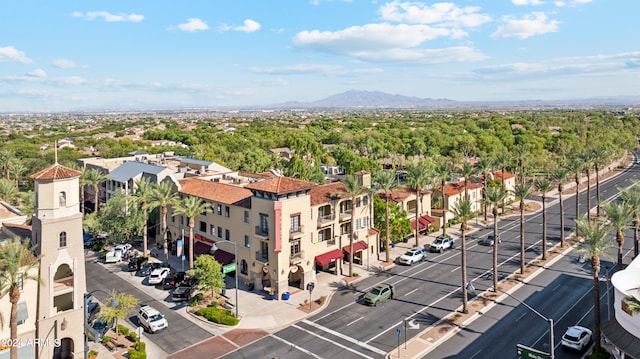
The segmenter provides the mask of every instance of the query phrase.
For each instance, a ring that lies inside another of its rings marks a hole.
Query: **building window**
[[[292,215],[290,218],[290,232],[299,232],[300,230],[300,214],[295,214],[297,215]]]
[[[218,215],[222,215],[222,206],[223,205],[219,204],[217,206],[217,213]]]
[[[370,228],[369,223],[369,217],[364,217],[363,220],[364,224],[364,228],[368,228],[366,229]]]
[[[246,248],[250,248],[250,237],[247,235],[245,235],[244,238],[244,245]]]
[[[369,202],[369,198],[368,196],[364,196],[363,199],[363,204],[364,206],[368,206]]]
[[[229,206],[225,206],[225,217],[229,218],[230,216],[230,208]]]
[[[206,233],[207,225],[205,222],[201,221],[199,222],[200,232]]]
[[[268,220],[269,218],[267,214],[262,214],[261,212],[260,217],[260,227],[261,233],[268,233]]]
[[[217,237],[220,238],[222,238],[222,227],[218,227],[217,233]]]
[[[65,233],[64,231],[60,233],[59,238],[59,247],[61,248],[65,248],[67,245],[67,238],[66,231]]]
[[[249,223],[250,221],[250,216],[249,211],[246,211],[245,209],[244,214],[244,223]]]
[[[356,200],[356,208],[362,207],[361,206],[361,197],[357,197]]]
[[[180,225],[184,226],[184,216],[181,215],[180,218]]]
[[[357,219],[356,220],[356,230],[358,230],[362,228],[361,225],[361,219],[359,218]]]
[[[225,239],[226,241],[230,241],[230,232],[227,228],[225,231]]]
[[[60,207],[66,207],[66,192],[63,191],[59,193],[59,203]]]
[[[290,241],[291,256],[293,256],[299,254],[300,254],[301,250],[300,245],[300,240]]]
[[[17,324],[20,325],[25,323],[25,322],[28,318],[28,311],[27,302],[25,301],[20,301],[19,303],[18,301],[17,316],[18,316],[17,320]]]
[[[210,233],[211,235],[215,235],[215,227],[216,229],[215,225],[211,224],[213,225],[210,225]]]
[[[349,235],[351,231],[351,224],[352,223],[348,222],[340,225],[340,234],[343,235]]]
[[[248,265],[246,260],[242,259],[240,263],[241,271],[242,274],[248,274]]]

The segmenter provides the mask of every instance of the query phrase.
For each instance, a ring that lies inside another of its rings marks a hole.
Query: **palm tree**
[[[421,163],[417,164],[418,165],[410,164],[407,167],[407,174],[406,178],[408,186],[415,191],[416,196],[415,217],[415,237],[416,247],[420,246],[419,245],[419,214],[420,212],[419,205],[421,201],[422,188],[427,184],[428,180],[427,173],[427,169],[425,165]],[[444,191],[443,193],[443,201],[444,199]]]
[[[15,185],[14,181],[9,179],[4,178],[0,178],[0,198],[9,203],[15,205],[19,196],[19,192]]]
[[[516,161],[520,178],[519,177],[519,182],[523,184],[525,181],[525,176],[524,163],[526,159],[529,155],[529,150],[527,144],[519,144],[515,146],[513,153],[513,159]]]
[[[9,170],[10,172],[13,176],[15,180],[16,188],[20,189],[19,184],[20,178],[27,170],[26,166],[24,165],[22,161],[21,161],[17,159],[16,160],[9,162]]]
[[[118,320],[126,318],[132,308],[136,307],[138,303],[138,299],[132,295],[122,292],[117,292],[113,289],[106,300],[107,305],[103,306],[98,316],[108,322],[108,323],[115,319],[115,326],[116,342],[118,338]]]
[[[85,187],[89,184],[87,180],[88,172],[85,167],[78,168],[78,170],[81,171],[81,175],[79,179],[80,192],[80,196],[81,212],[84,219],[85,216],[85,204],[84,206],[85,198]]]
[[[455,215],[461,222],[460,226],[461,236],[461,257],[462,279],[462,291],[463,303],[462,312],[466,314],[468,311],[467,307],[468,303],[467,283],[466,246],[466,222],[472,217],[471,202],[465,199],[457,202],[454,208]]]
[[[504,151],[497,154],[495,161],[496,163],[501,169],[502,176],[501,180],[501,184],[503,191],[507,192],[506,187],[505,175],[507,168],[512,163],[512,156],[508,152]],[[507,196],[506,195],[502,202],[501,207],[502,214],[504,215],[505,211],[506,203]]]
[[[385,244],[386,262],[389,263],[391,262],[390,251],[390,239],[389,216],[389,204],[391,193],[395,186],[396,185],[395,176],[392,172],[388,171],[382,171],[378,173],[376,178],[376,182],[381,190],[384,192],[385,200],[385,225],[386,231]]]
[[[154,208],[160,208],[161,224],[161,229],[163,237],[164,255],[165,263],[168,263],[169,259],[168,253],[167,232],[167,207],[174,204],[178,196],[173,191],[172,181],[164,180],[152,188],[149,205]]]
[[[183,215],[188,218],[189,236],[189,245],[188,249],[189,253],[189,268],[193,268],[194,248],[193,230],[195,226],[195,217],[199,214],[205,214],[211,211],[211,207],[199,197],[190,196],[181,201],[177,201],[174,206],[174,215]]]
[[[10,149],[7,149],[0,151],[0,176],[2,176],[2,178],[9,179],[10,175],[9,168],[10,164],[15,158],[15,151]]]
[[[580,205],[579,196],[580,173],[582,172],[583,164],[582,160],[578,157],[573,157],[565,164],[570,173],[574,174],[575,190],[575,199],[576,205],[575,214],[575,218],[580,218],[579,203]],[[577,231],[577,225],[576,228]]]
[[[623,258],[622,247],[624,243],[624,231],[631,227],[631,222],[632,208],[623,201],[614,201],[608,203],[603,206],[603,210],[606,218],[616,232],[616,239],[618,246],[618,257],[617,270],[622,270],[622,262]]]
[[[10,338],[13,340],[18,338],[18,319],[17,310],[22,288],[27,279],[41,283],[36,269],[38,268],[38,259],[30,248],[29,239],[22,241],[15,236],[4,245],[0,247],[0,289],[3,291],[8,288],[9,300],[11,304],[10,319]],[[10,355],[11,359],[18,359],[18,346],[11,346],[10,351]]]
[[[560,213],[560,247],[563,248],[564,246],[565,233],[564,214],[564,205],[562,193],[563,191],[564,182],[569,174],[569,170],[564,166],[560,166],[553,171],[551,176],[553,180],[557,181],[559,201]]]
[[[493,281],[494,291],[498,292],[497,291],[498,275],[498,248],[499,244],[498,235],[498,208],[500,204],[507,195],[507,193],[500,187],[486,187],[485,190],[485,201],[492,205],[492,213],[494,218],[493,233],[494,237],[493,258]]]
[[[612,228],[609,224],[599,222],[597,220],[592,222],[584,216],[576,219],[577,234],[583,238],[583,242],[581,242],[579,249],[585,257],[591,257],[591,262],[593,283],[594,299],[594,341],[595,347],[594,352],[599,352],[601,340],[600,319],[601,315],[600,310],[600,285],[599,281],[600,263],[600,255],[607,256],[607,251],[614,246],[608,236]]]
[[[86,184],[92,186],[94,192],[95,198],[95,206],[94,210],[97,214],[99,210],[100,200],[99,185],[104,182],[108,180],[108,177],[99,170],[91,168],[85,171],[86,173],[85,181],[86,179]]]
[[[453,173],[452,164],[447,160],[443,160],[437,164],[434,170],[436,180],[440,182],[440,184],[442,195],[442,201],[441,205],[443,222],[442,225],[442,235],[445,236],[446,234],[446,212],[444,188],[445,188],[447,182],[451,180],[452,174]]]
[[[593,165],[594,160],[593,157],[593,153],[591,149],[586,149],[582,151],[577,155],[581,158],[583,165],[583,169],[585,172],[587,179],[587,213],[588,217],[591,218],[591,214],[590,213],[591,209],[590,184],[590,180],[591,168]]]
[[[353,243],[355,236],[355,218],[356,198],[364,192],[364,188],[360,184],[358,177],[354,175],[347,175],[342,182],[345,186],[345,192],[350,198],[351,223],[350,224],[349,249],[349,277],[353,277]]]
[[[520,268],[521,274],[524,274],[525,268],[525,252],[524,229],[524,219],[525,199],[530,197],[532,188],[531,184],[527,183],[518,183],[515,187],[514,192],[514,196],[519,200],[520,218]]]
[[[143,177],[135,182],[135,195],[137,198],[143,212],[143,255],[147,257],[148,251],[148,220],[149,202],[151,199],[152,194],[153,186],[149,178]]]
[[[477,168],[483,179],[483,210],[484,222],[488,221],[488,204],[486,200],[486,194],[485,192],[487,188],[488,182],[488,173],[493,169],[493,163],[489,157],[483,157],[478,160],[477,164]]]
[[[600,201],[600,183],[599,174],[600,166],[605,165],[609,160],[608,156],[609,152],[602,146],[598,146],[592,149],[592,154],[593,162],[595,170],[596,178],[596,201],[597,203],[596,208],[596,217],[600,217],[600,210],[601,206]]]
[[[547,224],[546,201],[546,195],[552,188],[552,184],[550,180],[546,177],[542,177],[535,180],[534,185],[537,191],[541,192],[542,202],[542,214],[543,218],[542,239],[543,251],[542,255],[542,259],[545,260],[547,256]]]
[[[624,202],[631,208],[632,212],[634,232],[634,258],[638,256],[639,248],[639,243],[640,219],[640,182],[634,181],[633,185],[626,189],[621,192],[621,196]]]
[[[465,199],[470,200],[468,192],[468,184],[471,179],[477,174],[477,169],[472,165],[468,162],[464,162],[458,173],[463,179],[464,183]]]

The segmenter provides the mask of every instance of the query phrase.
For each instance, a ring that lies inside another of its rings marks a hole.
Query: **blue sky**
[[[546,100],[609,96],[640,96],[639,0],[460,0],[448,2],[344,0],[169,1],[165,0],[41,1],[4,1],[0,13],[0,112],[85,110],[104,109],[129,110],[265,105],[289,101],[313,101],[352,89],[376,91],[426,98],[446,98],[454,100]]]

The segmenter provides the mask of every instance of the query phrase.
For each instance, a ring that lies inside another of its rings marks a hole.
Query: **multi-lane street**
[[[380,358],[395,350],[404,339],[405,323],[409,323],[405,334],[410,338],[455,309],[461,304],[460,250],[435,255],[430,253],[427,261],[410,267],[399,266],[337,291],[327,309],[320,313],[228,355],[224,358],[242,358],[256,356],[297,358],[316,357],[329,358],[348,357]],[[443,344],[428,358],[459,357],[516,357],[516,343],[548,351],[548,324],[515,300],[509,298],[461,332],[449,343]],[[568,326],[579,323],[592,328],[592,302],[589,263],[577,263],[578,254],[570,252],[567,256],[513,295],[555,321],[555,347]],[[468,237],[468,277],[479,292],[491,286],[491,279],[486,275],[491,269],[491,247],[479,246],[476,241],[492,231],[487,228]],[[519,215],[500,219],[499,225],[502,238],[499,260],[501,274],[509,274],[519,270]],[[536,213],[526,217],[525,226],[526,260],[530,261],[541,253],[542,213]],[[358,302],[361,295],[374,285],[383,281],[394,283],[396,290],[395,298],[378,307],[367,307]],[[635,166],[601,183],[601,199],[617,196],[617,187],[627,187],[639,174]],[[558,200],[555,196],[548,199],[548,216],[547,239],[551,246],[559,242],[560,233]],[[575,196],[564,195],[566,235],[571,233],[575,211]],[[586,191],[580,194],[580,214],[586,210]],[[577,357],[578,354],[562,351],[556,348],[561,357]],[[596,204],[596,192],[591,190],[591,206]],[[632,247],[631,241],[626,241],[625,251]],[[396,329],[401,329],[399,338]]]

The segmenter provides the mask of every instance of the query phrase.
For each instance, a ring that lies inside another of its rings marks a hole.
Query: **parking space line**
[[[354,339],[343,334],[330,329],[305,319],[304,318],[301,322],[317,328],[333,335],[337,337],[345,340],[381,355],[386,355],[387,352],[366,343]],[[294,327],[298,327],[297,325],[293,325]],[[303,330],[303,328],[299,328]]]

